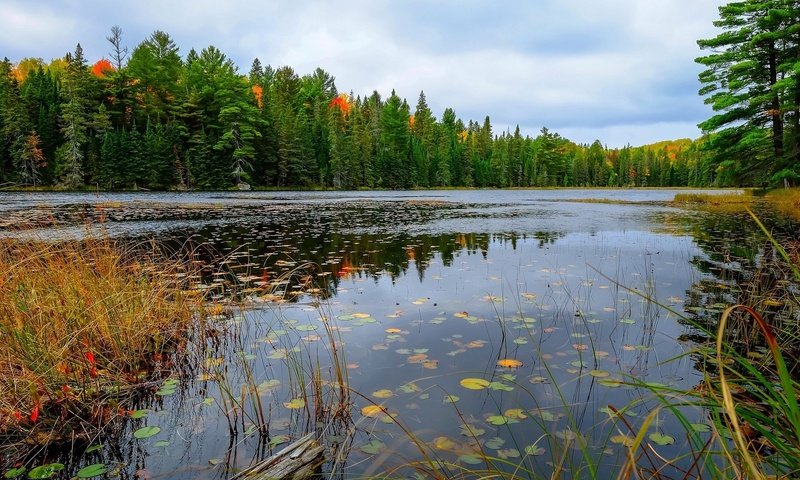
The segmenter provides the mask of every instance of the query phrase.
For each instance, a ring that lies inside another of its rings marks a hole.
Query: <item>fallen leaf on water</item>
[[[363,416],[375,418],[387,415],[385,411],[381,406],[375,405],[369,405],[362,408],[361,412]]]
[[[447,437],[441,436],[434,439],[434,448],[441,450],[452,450],[456,446],[455,442]]]
[[[504,415],[509,418],[518,419],[523,419],[527,418],[527,415],[525,414],[523,409],[517,408],[512,408],[514,409],[509,409],[505,411]]]
[[[498,360],[497,365],[504,368],[517,368],[523,365],[524,364],[520,361],[515,359],[500,359],[502,360]]]
[[[287,408],[292,409],[300,409],[304,407],[305,407],[305,400],[301,398],[297,398],[293,399],[288,402],[284,402],[284,406]]]
[[[627,447],[631,447],[635,441],[632,437],[625,435],[615,435],[610,437],[611,442],[616,444],[620,444]]]
[[[393,396],[393,392],[391,390],[387,389],[380,389],[382,390],[374,391],[372,395],[377,398],[382,399],[388,398]]]

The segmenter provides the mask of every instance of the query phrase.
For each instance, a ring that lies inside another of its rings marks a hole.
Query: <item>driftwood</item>
[[[272,456],[250,467],[231,478],[230,480],[281,480],[285,479],[298,480],[306,479],[318,472],[318,468],[325,462],[324,447],[317,442],[314,433],[310,433],[287,446]]]

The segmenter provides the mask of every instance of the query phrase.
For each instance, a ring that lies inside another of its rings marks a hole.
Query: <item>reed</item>
[[[0,435],[9,436],[25,434],[31,439],[49,441],[85,431],[125,412],[125,397],[138,387],[151,387],[150,382],[170,373],[175,354],[181,352],[202,306],[202,296],[187,288],[187,262],[171,259],[154,250],[142,247],[124,247],[108,239],[59,243],[0,240]],[[54,431],[50,427],[57,423],[60,427]]]

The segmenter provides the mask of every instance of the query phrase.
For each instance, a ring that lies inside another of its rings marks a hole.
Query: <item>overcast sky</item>
[[[711,113],[697,94],[699,67],[692,61],[701,54],[695,40],[717,34],[712,24],[722,0],[510,0],[499,1],[403,0],[276,1],[212,0],[125,1],[99,0],[2,0],[0,7],[0,54],[15,61],[30,56],[49,59],[65,55],[80,41],[90,62],[109,55],[105,37],[112,25],[119,25],[130,50],[156,29],[170,33],[184,55],[191,49],[215,44],[246,73],[254,57],[274,66],[289,65],[302,75],[319,66],[335,76],[338,89],[362,95],[378,90],[384,97],[394,88],[414,106],[421,89],[438,118],[448,105],[465,121],[490,115],[496,133],[519,124],[525,134],[535,135],[543,125],[574,141],[588,143],[598,139],[609,146],[639,145],[660,140],[700,136],[696,125]]]

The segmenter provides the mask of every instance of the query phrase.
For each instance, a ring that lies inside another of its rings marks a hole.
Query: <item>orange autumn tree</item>
[[[255,98],[257,107],[260,109],[264,108],[263,107],[263,87],[260,85],[253,85],[251,88],[253,94]]]
[[[108,72],[112,72],[116,70],[108,59],[103,58],[99,60],[92,66],[91,71],[94,76],[98,78],[102,78],[106,77]]]
[[[347,94],[342,93],[332,99],[329,103],[328,107],[331,109],[337,107],[345,116],[349,114],[351,106],[349,98]]]

